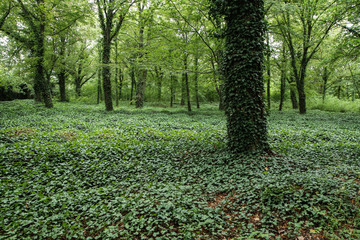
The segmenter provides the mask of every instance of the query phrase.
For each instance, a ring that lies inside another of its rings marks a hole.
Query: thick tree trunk
[[[42,11],[40,11],[40,18],[41,18],[39,31],[38,35],[36,39],[37,40],[36,51],[36,68],[35,79],[36,77],[35,83],[37,82],[41,91],[41,96],[45,104],[45,107],[50,108],[54,107],[53,106],[50,89],[48,81],[45,79],[44,74],[44,51],[45,29],[45,13]],[[39,3],[43,4],[45,0],[39,0]]]
[[[263,78],[263,55],[264,45],[263,40],[265,27],[264,20],[264,0],[235,0],[227,2],[229,5],[225,14],[225,18],[227,25],[226,49],[224,58],[225,82],[224,88],[225,96],[225,111],[227,119],[228,145],[230,150],[237,153],[260,152],[269,152],[269,146],[267,140],[267,128],[266,113],[263,95],[264,91]]]

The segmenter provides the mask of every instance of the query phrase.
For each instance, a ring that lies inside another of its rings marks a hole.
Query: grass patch
[[[269,118],[269,139],[276,156],[234,156],[226,151],[226,124],[223,114],[210,105],[189,115],[184,109],[160,108],[152,105],[142,110],[127,107],[121,107],[110,113],[104,111],[103,106],[62,103],[57,103],[54,109],[46,109],[29,101],[0,102],[0,239],[297,239],[360,239],[360,126],[358,114],[311,111],[303,116],[291,111],[282,113],[272,112]]]

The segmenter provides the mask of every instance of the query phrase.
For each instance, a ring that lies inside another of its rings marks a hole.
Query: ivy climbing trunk
[[[224,92],[225,113],[227,118],[228,146],[231,151],[238,153],[261,152],[269,152],[269,146],[267,140],[267,124],[265,106],[263,96],[264,91],[263,80],[263,66],[264,58],[263,54],[264,46],[264,0],[234,0],[228,1],[228,5],[224,13],[227,25],[225,45],[224,70],[225,77]]]
[[[36,39],[36,48],[35,55],[36,59],[35,86],[37,82],[39,88],[41,92],[41,96],[44,102],[46,108],[52,108],[53,106],[49,84],[44,75],[44,62],[45,54],[44,50],[45,32],[45,14],[43,9],[39,9],[39,15],[40,19],[39,26]],[[38,0],[38,5],[40,5],[44,4],[44,0]]]

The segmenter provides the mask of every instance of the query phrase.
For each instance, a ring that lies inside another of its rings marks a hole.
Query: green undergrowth
[[[360,114],[311,111],[304,116],[291,111],[282,113],[272,112],[269,118],[269,140],[275,154],[270,156],[235,156],[226,152],[226,125],[224,115],[211,105],[190,114],[180,108],[171,109],[153,106],[140,110],[129,107],[121,107],[110,113],[104,111],[102,106],[62,103],[57,103],[54,109],[46,109],[29,101],[0,102],[0,239],[298,239],[360,239]]]

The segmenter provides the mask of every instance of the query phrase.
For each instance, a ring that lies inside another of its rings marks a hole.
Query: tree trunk
[[[198,110],[200,108],[199,97],[198,79],[198,74],[199,76],[198,71],[198,56],[195,56],[195,65],[194,63],[195,71],[194,81],[195,85],[195,92],[196,104]]]
[[[138,82],[136,85],[136,108],[142,108],[144,105],[144,99],[145,91],[147,76],[147,70],[145,69],[141,69],[140,71],[139,69]]]
[[[44,51],[45,29],[45,14],[41,9],[40,14],[40,26],[38,35],[36,39],[36,68],[35,79],[36,77],[35,83],[37,82],[41,91],[42,98],[45,104],[45,107],[50,108],[54,107],[53,106],[50,89],[48,81],[45,79],[44,74]],[[45,0],[39,0],[39,4],[43,4]]]
[[[98,70],[98,74],[97,91],[97,104],[98,104],[103,100],[102,89],[102,77],[101,79],[102,75],[102,68],[103,67],[99,66],[97,72]],[[101,47],[99,43],[99,62],[101,65],[102,54]]]
[[[271,106],[271,98],[270,94],[271,82],[271,69],[270,60],[271,56],[270,45],[270,41],[269,34],[267,31],[266,38],[267,45],[266,48],[266,67],[267,77],[266,75],[267,83],[267,107],[270,112]]]
[[[301,77],[299,81],[297,82],[297,86],[299,101],[299,113],[301,114],[305,114],[306,112],[306,96],[304,86],[305,75],[301,75]]]
[[[173,107],[174,99],[174,77],[172,73],[170,73],[170,107]]]
[[[294,109],[298,109],[298,103],[295,89],[293,88],[295,87],[290,86],[290,96],[292,104],[292,108]]]
[[[185,83],[185,79],[186,78],[182,77],[181,84],[181,96],[180,105],[183,106],[185,105],[185,98],[186,90]]]
[[[328,72],[327,67],[324,68],[323,79],[323,83],[322,96],[322,100],[324,104],[325,101],[327,87],[328,77]]]
[[[263,79],[263,55],[264,45],[263,40],[265,27],[264,20],[264,0],[235,0],[233,1],[228,1],[228,7],[225,13],[225,18],[227,26],[226,48],[224,65],[225,83],[224,87],[225,97],[225,112],[227,119],[228,145],[229,149],[235,153],[266,152],[270,151],[267,139],[267,126],[266,113],[263,95],[264,90]]]
[[[118,99],[120,100],[122,96],[122,90],[124,79],[124,75],[120,67],[119,70],[119,83],[118,90],[119,88],[118,92],[119,96],[118,94]]]
[[[115,40],[115,80],[114,78],[115,82],[115,100],[116,106],[119,106],[119,91],[118,82],[118,78],[119,72],[118,74],[119,69],[118,64],[118,42],[116,38]]]
[[[162,89],[163,72],[162,71],[160,66],[159,69],[156,65],[155,67],[156,80],[157,86],[157,100],[160,101],[161,101]]]
[[[58,74],[59,87],[60,93],[60,100],[61,102],[65,102],[67,101],[66,96],[66,73],[64,69],[61,69],[61,70]]]
[[[186,91],[187,101],[187,108],[190,113],[192,111],[191,107],[190,94],[189,86],[188,75],[188,61],[187,63],[188,59],[188,54],[185,54],[184,57],[184,71],[183,75],[185,82]]]
[[[110,32],[104,34],[103,49],[102,55],[103,54],[102,58],[103,70],[102,68],[103,85],[104,97],[106,110],[108,111],[112,111],[113,109],[112,97],[111,82],[111,73],[109,64],[110,62],[111,43],[110,36]]]
[[[139,64],[140,68],[138,72],[138,82],[136,85],[136,108],[142,108],[144,105],[144,101],[145,91],[147,76],[147,71],[143,65],[144,63],[144,52],[143,54],[144,48],[144,28],[145,28],[141,20],[141,14],[143,10],[142,11],[139,7],[140,21],[139,19],[140,24],[139,33]]]
[[[130,105],[134,104],[133,103],[133,99],[134,87],[136,90],[136,85],[135,72],[133,64],[133,62],[130,68],[130,72],[131,84],[130,102]]]
[[[281,72],[280,81],[281,86],[280,87],[280,98],[279,111],[282,111],[283,107],[283,105],[285,98],[286,83],[287,75],[286,77],[287,69],[286,70],[287,65],[286,52],[285,43],[283,43],[282,56]]]

